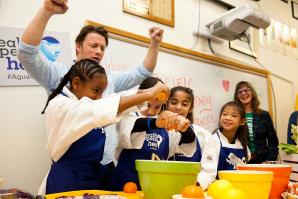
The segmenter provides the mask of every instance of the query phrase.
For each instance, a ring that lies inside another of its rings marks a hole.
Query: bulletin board
[[[225,59],[201,53],[170,44],[166,43],[162,43],[158,57],[158,60],[154,75],[162,79],[169,87],[178,86],[184,86],[192,88],[195,94],[194,113],[194,123],[204,127],[212,132],[218,125],[219,112],[222,106],[227,102],[233,100],[233,97],[236,84],[240,81],[249,81],[255,88],[261,103],[261,108],[272,112],[271,93],[270,74],[264,70],[254,68],[248,65]],[[87,21],[87,24],[102,25],[107,29],[110,34],[109,44],[106,50],[105,55],[101,63],[107,70],[126,71],[131,70],[141,64],[147,52],[150,40],[148,38],[91,21]]]

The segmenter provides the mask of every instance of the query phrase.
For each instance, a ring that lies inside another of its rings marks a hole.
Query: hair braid
[[[47,100],[46,104],[42,112],[40,113],[43,114],[44,114],[47,107],[50,101],[51,100],[57,96],[62,90],[63,88],[69,81],[72,68],[65,74],[65,75],[61,80],[57,88],[54,90],[52,92],[49,96]]]
[[[92,78],[94,74],[98,73],[102,74],[106,74],[105,69],[101,66],[95,61],[90,59],[82,59],[74,64],[61,80],[57,88],[50,94],[48,98],[45,106],[42,112],[40,113],[44,114],[47,107],[50,101],[58,95],[62,91],[64,86],[69,82],[73,82],[72,81],[75,77],[79,77],[81,81],[85,81]],[[72,86],[71,84],[70,87]]]

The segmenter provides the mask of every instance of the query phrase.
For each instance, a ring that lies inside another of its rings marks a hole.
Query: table
[[[121,192],[104,191],[102,190],[79,190],[81,191],[77,191],[65,192],[53,194],[45,195],[46,199],[54,199],[58,197],[67,196],[81,196],[85,194],[103,195],[111,195],[115,194],[117,195],[126,197],[128,199],[144,199],[144,194],[140,191],[139,191],[136,193],[132,194]]]

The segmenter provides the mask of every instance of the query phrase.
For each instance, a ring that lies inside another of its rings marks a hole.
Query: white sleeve
[[[132,114],[126,114],[117,125],[118,137],[119,138],[118,145],[126,149],[140,149],[143,145],[145,138],[146,131],[132,133],[132,130],[134,126],[136,121],[139,117],[136,116]]]
[[[118,139],[118,143],[117,147],[115,151],[115,158],[118,160],[120,154],[123,149],[141,149],[144,143],[145,139],[146,132],[145,131],[132,133],[132,130],[134,126],[136,121],[139,117],[133,114],[135,113],[131,113],[129,114],[125,114],[117,125]]]
[[[217,134],[213,134],[207,142],[205,146],[201,161],[201,170],[197,177],[197,182],[199,182],[203,190],[206,190],[211,183],[216,179],[217,173],[217,168],[219,159],[220,149],[220,142],[217,136]]]
[[[141,104],[131,107],[125,110],[118,115],[122,115],[127,114],[134,112],[139,112],[144,110],[148,108],[147,101],[146,101]],[[122,96],[127,96],[136,95],[138,92],[138,90],[135,86],[135,88],[128,90],[122,91],[118,93],[113,93],[112,95],[118,94]]]
[[[50,101],[48,108],[46,110],[46,124],[48,136],[48,142],[46,148],[49,152],[53,160],[56,161],[65,153],[72,143],[76,141],[85,135],[94,128],[104,126],[116,122],[116,118],[119,104],[120,100],[120,96],[116,95],[112,97],[105,98],[97,100],[92,100],[86,97],[84,97],[79,100],[66,97],[62,95],[57,96],[57,97]]]
[[[201,148],[201,152],[203,153],[205,146],[208,141],[208,140],[212,135],[211,133],[202,127],[201,127],[197,125],[192,125],[193,127],[193,129],[199,142]]]

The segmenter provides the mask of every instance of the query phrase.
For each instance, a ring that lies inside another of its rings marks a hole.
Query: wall
[[[1,112],[0,119],[0,177],[6,178],[5,187],[19,187],[35,193],[41,181],[47,170],[50,163],[48,155],[44,151],[45,139],[45,131],[43,117],[39,114],[46,100],[46,95],[44,91],[40,86],[34,87],[5,87],[0,88],[0,108]],[[148,36],[148,28],[152,26],[160,26],[165,29],[164,40],[166,42],[186,48],[190,48],[196,43],[196,37],[192,36],[193,13],[198,10],[200,5],[202,10],[211,17],[219,14],[225,11],[223,8],[216,6],[210,0],[175,0],[175,28],[165,26],[131,15],[122,12],[122,0],[103,0],[69,1],[69,2],[70,9],[66,14],[53,17],[48,25],[47,30],[70,32],[72,41],[81,27],[87,19],[145,36]],[[7,26],[24,28],[26,26],[42,4],[42,0],[1,0],[0,5],[0,26]],[[298,92],[298,78],[296,78],[298,71],[298,60],[261,48],[258,60],[275,74],[293,82],[295,94]],[[298,29],[297,21],[291,18],[290,4],[285,4],[281,1],[263,0],[258,3],[260,8],[276,19],[289,24]],[[228,48],[228,42],[221,44],[214,43],[213,47],[218,56],[226,57],[244,62],[259,68],[251,57],[239,53]],[[286,118],[280,120],[278,127],[279,137],[283,140],[285,139],[283,126],[287,124],[288,115],[280,115],[276,118]],[[211,54],[206,39],[199,39],[197,44],[193,50],[206,52]],[[234,3],[247,3],[254,4],[256,1],[248,0],[228,0]],[[287,96],[291,96],[288,91],[280,90],[276,93],[277,97]],[[291,106],[293,105],[283,104],[282,100],[278,100],[277,107]],[[74,57],[74,51],[72,48],[72,54]]]

